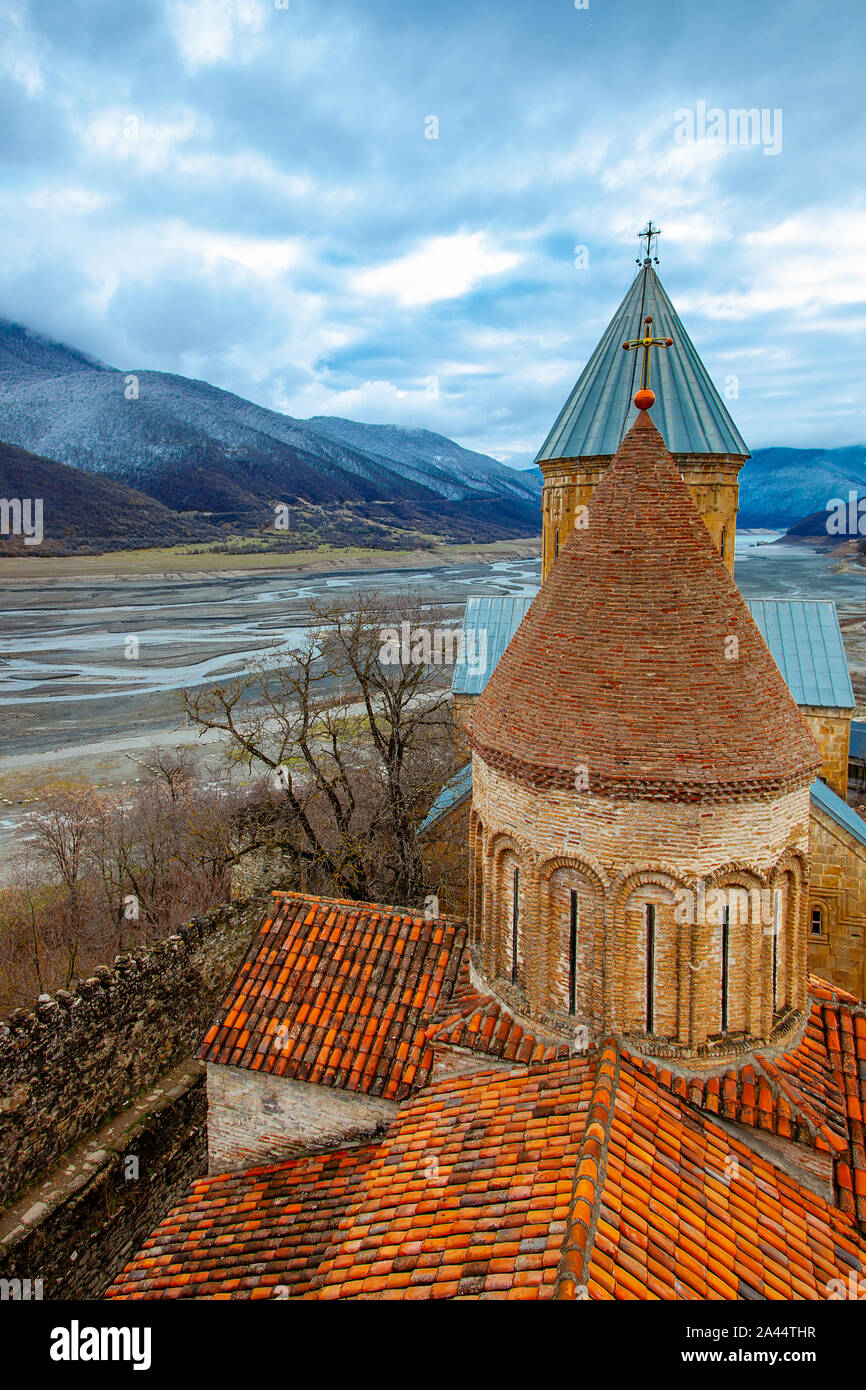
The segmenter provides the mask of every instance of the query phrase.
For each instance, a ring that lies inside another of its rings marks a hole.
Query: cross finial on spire
[[[642,264],[646,265],[650,264],[653,259],[658,265],[658,257],[653,255],[653,242],[661,234],[661,230],[654,226],[652,220],[650,219],[644,229],[638,233],[639,239],[646,242],[645,253],[643,260],[639,257],[636,262],[638,265]]]
[[[640,387],[633,400],[639,410],[648,410],[654,403],[655,397],[650,387],[650,350],[652,346],[669,348],[673,343],[672,337],[661,338],[653,336],[653,317],[649,315],[644,318],[644,335],[637,339],[623,342],[623,350],[643,349]]]

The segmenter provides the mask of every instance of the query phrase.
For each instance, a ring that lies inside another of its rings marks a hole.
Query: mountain
[[[738,527],[789,527],[819,511],[826,520],[826,505],[833,498],[847,499],[850,488],[866,494],[866,446],[844,446],[826,449],[817,448],[803,449],[780,447],[757,449],[744,466],[740,475]]]
[[[176,512],[207,512],[213,521],[249,527],[272,524],[276,504],[298,504],[331,514],[336,507],[347,527],[353,518],[404,531],[424,531],[463,540],[535,535],[540,531],[540,484],[518,472],[432,432],[323,417],[303,421],[257,405],[203,381],[147,370],[124,372],[6,321],[0,321],[0,438],[92,474],[107,476],[150,496]]]
[[[41,529],[44,537],[39,544],[26,544],[23,534],[0,534],[0,554],[48,555],[72,552],[97,553],[107,550],[158,547],[219,538],[223,532],[206,521],[174,512],[153,499],[105,476],[94,476],[11,445],[0,443],[0,498],[39,500],[42,504]],[[28,524],[33,524],[34,512],[28,512]]]

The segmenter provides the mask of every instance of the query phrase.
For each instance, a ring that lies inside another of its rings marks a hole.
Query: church
[[[420,829],[433,862],[465,863],[439,913],[278,891],[199,1048],[207,1070],[209,1171],[165,1217],[109,1288],[108,1298],[292,1299],[821,1300],[848,1296],[866,1262],[866,1033],[860,900],[866,825],[845,801],[853,695],[834,604],[744,601],[733,579],[738,473],[749,453],[659,281],[650,225],[636,278],[538,454],[544,477],[543,585],[533,599],[471,599],[465,621],[486,633],[486,669],[454,671],[456,773]]]

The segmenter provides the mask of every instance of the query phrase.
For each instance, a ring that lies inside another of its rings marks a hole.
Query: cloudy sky
[[[573,0],[131,0],[0,0],[4,36],[0,65],[2,239],[0,313],[128,370],[154,368],[198,377],[299,417],[323,413],[431,428],[513,464],[529,463],[630,281],[640,228],[651,215],[661,228],[661,278],[717,383],[736,377],[735,418],[750,445],[866,443],[863,334],[866,329],[866,212],[863,83],[866,13],[862,0],[724,0],[591,0],[579,10]],[[757,143],[742,143],[728,114],[742,107],[765,112]]]

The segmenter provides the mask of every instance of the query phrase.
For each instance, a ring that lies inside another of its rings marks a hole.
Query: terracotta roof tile
[[[829,1281],[866,1268],[866,1244],[850,1215],[797,1181],[666,1088],[611,1043],[591,1056],[475,1074],[438,1083],[406,1100],[380,1144],[299,1159],[237,1176],[204,1179],[170,1212],[109,1291],[112,1298],[137,1297],[423,1299],[436,1298],[749,1299],[826,1299]]]
[[[581,1223],[580,1203],[575,1202],[556,1287],[557,1298],[575,1298],[583,1286],[592,1298],[733,1299],[826,1299],[829,1281],[862,1269],[866,1245],[850,1217],[695,1111],[623,1053],[613,1105],[607,1117],[605,1167],[595,1190],[595,1236],[580,1260],[567,1260]]]
[[[464,954],[454,992],[447,1006],[441,1006],[425,1029],[427,1039],[435,1051],[452,1047],[498,1058],[504,1061],[543,1062],[566,1059],[571,1053],[569,1045],[528,1026],[526,1022],[517,1020],[500,1001],[477,990],[470,982],[467,958]]]
[[[452,918],[429,919],[397,908],[313,897],[294,893],[276,893],[273,916],[266,918],[236,974],[197,1054],[201,1059],[399,1100],[426,1081],[434,1058],[423,1027],[438,1006],[449,1002],[467,939],[464,924]]]
[[[796,1141],[838,1158],[845,1154],[853,1164],[856,1150],[863,1151],[862,1105],[866,1102],[866,1064],[862,1067],[865,1082],[860,1083],[857,1062],[866,1062],[866,1011],[853,997],[812,976],[810,983],[810,1011],[800,1043],[790,1051],[775,1056],[758,1052],[754,1063],[730,1068],[720,1077],[690,1077],[686,1089],[684,1079],[651,1061],[634,1056],[633,1064],[666,1088],[706,1112]]]
[[[263,1298],[299,1296],[307,1290],[330,1243],[334,1228],[359,1184],[374,1148],[355,1148],[302,1158],[240,1174],[203,1178],[195,1182],[183,1200],[170,1211],[106,1293],[106,1298]]]

